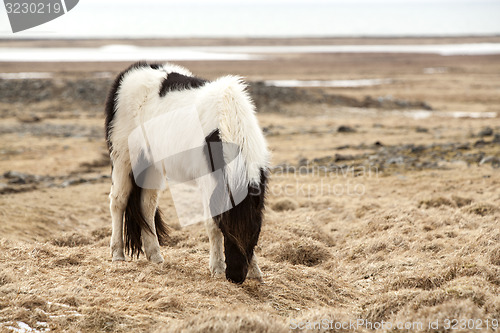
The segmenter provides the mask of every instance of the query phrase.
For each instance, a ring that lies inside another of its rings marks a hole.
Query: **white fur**
[[[207,106],[205,115],[215,116],[218,120],[217,126],[220,131],[222,141],[234,143],[241,147],[241,151],[245,165],[247,174],[247,180],[254,184],[258,184],[260,180],[260,168],[267,167],[269,156],[267,145],[255,116],[255,108],[251,100],[246,91],[246,87],[241,78],[233,76],[225,76],[207,85],[200,89],[200,93],[202,97],[202,101],[208,104],[202,104]]]
[[[113,224],[113,231],[111,245],[113,260],[124,260],[123,247],[123,213],[131,187],[129,176],[134,160],[138,158],[138,152],[146,148],[135,149],[129,154],[129,135],[138,127],[146,128],[148,121],[177,110],[195,108],[198,114],[199,123],[193,122],[188,113],[177,112],[169,128],[164,128],[164,133],[180,131],[185,135],[175,135],[175,139],[161,133],[148,133],[149,145],[164,147],[165,151],[172,153],[203,145],[205,136],[219,128],[221,141],[236,144],[240,147],[241,153],[225,170],[230,186],[246,186],[260,183],[260,168],[268,168],[269,154],[267,145],[255,115],[255,108],[246,90],[246,86],[240,77],[230,76],[222,77],[199,88],[168,92],[164,97],[159,97],[159,89],[164,78],[172,71],[189,76],[193,75],[187,69],[171,64],[164,64],[160,70],[144,67],[131,70],[123,77],[116,102],[116,112],[111,123],[110,141],[112,145],[113,175],[113,184],[110,195],[110,206]],[[218,227],[211,220],[206,222],[206,226],[210,241],[210,269],[213,275],[224,274],[223,237]],[[145,255],[154,262],[163,262],[156,235],[142,232]],[[190,175],[199,174],[198,166],[182,160],[173,165],[167,165],[170,171],[190,179]],[[154,210],[157,204],[156,192],[143,190],[143,206],[147,212],[146,220],[151,221],[154,230]],[[260,278],[260,271],[254,257],[250,266],[249,277]],[[200,123],[202,135],[196,135],[200,130]],[[159,132],[154,129],[149,132]]]

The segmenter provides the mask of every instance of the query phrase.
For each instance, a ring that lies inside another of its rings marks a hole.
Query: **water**
[[[264,82],[267,86],[286,87],[326,87],[349,88],[353,88],[374,86],[393,83],[393,79],[354,79],[352,80],[268,80]]]
[[[34,79],[44,79],[51,78],[53,77],[52,73],[44,72],[19,72],[17,73],[0,73],[0,79],[3,80],[15,80]]]
[[[420,53],[437,54],[445,56],[458,55],[483,55],[500,54],[500,43],[472,43],[468,44],[407,45],[340,45],[288,46],[234,46],[182,47],[142,47],[130,45],[109,45],[101,47],[73,48],[23,47],[0,47],[0,62],[10,62],[14,61],[23,62],[49,61],[54,62],[101,61],[135,61],[139,59],[151,61],[176,61],[180,60],[199,61],[242,60],[256,60],[269,59],[280,53],[399,53]],[[336,84],[368,84],[362,80],[361,82],[340,82],[320,83],[316,82],[300,83],[301,85],[328,84],[332,86]],[[430,74],[441,71],[447,70],[442,68],[428,68],[426,73]],[[277,84],[297,85],[298,82],[277,82]],[[385,82],[375,82],[380,85]]]
[[[327,36],[443,36],[500,34],[500,0],[444,0],[428,1],[408,0],[320,1],[297,0],[293,2],[276,0],[260,1],[227,2],[189,1],[191,2],[149,0],[143,1],[83,0],[70,12],[55,20],[24,32],[12,34],[5,14],[0,12],[0,38],[110,38],[173,37],[294,37]]]
[[[37,61],[60,62],[99,61],[135,61],[138,59],[150,61],[177,61],[181,60],[196,61],[245,60],[256,60],[262,57],[246,54],[221,52],[216,50],[209,52],[188,47],[138,47],[130,45],[110,45],[102,47],[74,48],[46,48],[28,47],[22,48],[10,47],[0,48],[0,62],[8,62],[12,61],[25,62]]]
[[[361,108],[344,108],[345,111],[353,115],[365,117],[370,116],[378,116],[382,115],[395,116],[400,116],[418,120],[427,119],[431,119],[435,117],[443,118],[474,119],[494,119],[498,117],[498,112],[480,112],[458,111],[440,111],[418,110],[381,110]]]

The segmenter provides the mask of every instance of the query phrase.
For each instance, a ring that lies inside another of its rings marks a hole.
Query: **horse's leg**
[[[203,197],[204,209],[205,227],[208,235],[210,248],[209,269],[213,277],[221,278],[225,276],[225,268],[226,268],[223,243],[224,239],[223,235],[219,227],[215,222],[211,213],[210,204],[210,199],[212,192],[206,190],[212,187],[213,185],[210,180],[198,180],[198,188]]]
[[[247,274],[247,278],[251,279],[255,279],[261,282],[263,282],[262,273],[258,265],[256,254],[254,253],[250,262],[249,269]]]
[[[212,218],[208,218],[205,222],[205,226],[208,234],[210,246],[210,254],[209,267],[211,274],[215,277],[224,277],[225,273],[225,266],[223,242],[223,235],[220,229],[213,220]]]
[[[164,260],[162,256],[160,251],[160,247],[158,239],[156,232],[155,221],[155,214],[157,209],[158,203],[158,190],[150,189],[142,189],[142,200],[141,204],[142,212],[146,222],[149,226],[149,230],[143,228],[141,231],[141,235],[144,249],[146,256],[148,260],[154,263],[162,263]]]
[[[132,186],[129,174],[130,170],[122,165],[113,168],[112,175],[112,184],[109,197],[110,199],[110,209],[112,220],[112,233],[110,245],[112,258],[113,261],[125,261],[123,235],[123,218],[124,212]]]

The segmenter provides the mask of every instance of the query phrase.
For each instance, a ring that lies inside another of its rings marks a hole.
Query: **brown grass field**
[[[166,262],[157,266],[143,258],[112,264],[109,249],[111,226],[108,202],[110,165],[103,136],[103,106],[90,103],[60,103],[58,96],[31,103],[0,101],[0,332],[251,332],[276,332],[297,331],[367,332],[385,322],[381,332],[496,332],[500,327],[500,56],[451,56],[396,54],[289,54],[262,61],[214,62],[180,62],[198,75],[211,79],[223,74],[242,74],[250,81],[269,79],[333,79],[392,78],[391,84],[358,88],[327,88],[323,92],[362,99],[366,96],[424,101],[433,107],[429,117],[420,119],[413,110],[362,108],[308,102],[280,103],[278,111],[257,113],[271,148],[273,169],[264,224],[257,250],[265,283],[248,280],[240,286],[210,276],[208,268],[208,238],[202,224],[180,227],[168,192],[163,194],[160,205],[171,228],[171,240],[161,249]],[[0,63],[0,72],[54,71],[55,79],[90,77],[96,72],[108,71],[115,74],[127,65],[122,63],[43,64],[25,63]],[[496,118],[452,117],[455,111],[472,112],[477,115],[496,112]],[[426,68],[447,68],[431,75]],[[336,40],[319,40],[310,43],[341,43]],[[487,38],[496,43],[500,38]]]

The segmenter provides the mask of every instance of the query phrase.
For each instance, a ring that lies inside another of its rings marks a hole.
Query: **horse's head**
[[[262,223],[265,196],[267,181],[267,172],[262,169],[259,184],[252,184],[248,186],[248,193],[245,198],[231,209],[215,217],[214,220],[218,225],[224,236],[224,242],[226,269],[226,278],[231,281],[237,283],[242,283],[246,278],[250,261],[252,258],[254,249],[258,241]]]

